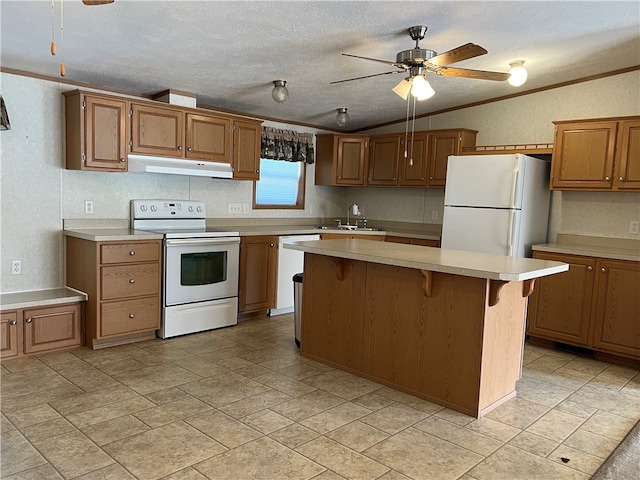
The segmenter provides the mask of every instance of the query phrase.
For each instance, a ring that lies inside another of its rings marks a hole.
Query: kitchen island
[[[536,278],[566,271],[569,265],[563,263],[355,239],[293,242],[284,247],[305,251],[301,339],[301,354],[305,357],[336,367],[479,418],[515,395],[516,381],[520,378],[524,338],[527,298],[532,292]]]

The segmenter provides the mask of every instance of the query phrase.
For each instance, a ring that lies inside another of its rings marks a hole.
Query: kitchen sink
[[[330,230],[341,231],[345,230],[352,231],[382,231],[382,229],[373,227],[361,227],[353,225],[320,225],[315,228],[323,230]]]

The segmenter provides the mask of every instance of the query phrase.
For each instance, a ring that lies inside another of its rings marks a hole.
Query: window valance
[[[270,127],[262,127],[261,136],[261,158],[294,162],[303,162],[310,164],[314,164],[313,134],[294,132],[296,131],[278,129]]]

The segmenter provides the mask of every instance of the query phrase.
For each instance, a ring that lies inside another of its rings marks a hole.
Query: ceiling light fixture
[[[350,118],[347,112],[347,107],[342,107],[337,109],[336,121],[337,125],[341,127],[345,127],[349,124],[350,120]]]
[[[410,71],[410,77],[403,80],[391,90],[405,100],[407,100],[409,93],[419,101],[425,100],[432,97],[435,93],[435,92],[427,80],[426,74],[421,66],[413,66]]]
[[[523,85],[526,82],[528,74],[527,70],[523,66],[525,60],[517,60],[519,61],[514,61],[509,64],[511,67],[509,71],[510,76],[508,80],[508,83],[516,87]]]
[[[272,96],[273,100],[277,103],[284,103],[289,97],[289,93],[286,87],[286,81],[282,80],[273,81],[274,86],[272,92]]]

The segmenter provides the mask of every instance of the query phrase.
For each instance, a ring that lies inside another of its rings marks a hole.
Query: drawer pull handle
[[[129,314],[129,318],[131,319],[135,318],[135,315],[133,314]]]
[[[33,319],[34,318],[28,318],[27,320],[26,318],[26,323],[32,323]]]
[[[131,256],[135,256],[135,251],[130,251],[129,254]]]
[[[135,279],[130,279],[129,282],[131,284],[135,284]]]
[[[15,326],[17,324],[17,320],[12,320],[10,323],[10,325]]]

